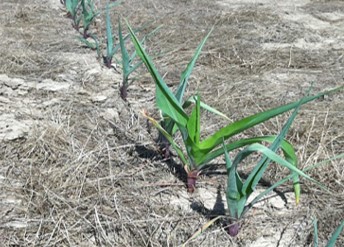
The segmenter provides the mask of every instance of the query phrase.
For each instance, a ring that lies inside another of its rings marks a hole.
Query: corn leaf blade
[[[202,49],[210,35],[213,30],[213,28],[212,28],[201,42],[196,49],[195,53],[191,60],[188,64],[185,70],[182,72],[180,80],[180,83],[177,89],[176,96],[177,100],[181,103],[182,103],[182,99],[187,85],[188,84],[188,80],[191,74],[197,60],[200,54]]]
[[[326,246],[327,247],[334,247],[337,240],[343,230],[344,226],[344,221],[341,222],[341,223],[334,232],[331,237],[329,241]]]
[[[201,142],[197,149],[195,149],[193,154],[196,159],[200,159],[211,150],[218,146],[222,142],[222,138],[227,139],[241,132],[254,126],[270,119],[281,114],[291,110],[297,107],[300,101],[297,101],[292,103],[275,108],[256,114],[250,116],[230,124],[222,128],[214,134],[209,137]],[[327,94],[335,92],[340,90],[344,88],[343,86],[331,90],[320,93],[314,96],[310,96],[302,98],[302,105],[321,97]]]
[[[223,146],[222,146],[225,157],[227,173],[227,180],[226,199],[228,207],[230,214],[234,219],[238,219],[241,215],[244,209],[244,208],[246,201],[246,197],[241,192],[243,184],[239,175],[238,175],[236,167],[232,165],[232,164],[228,151],[224,142],[223,140]]]
[[[208,105],[202,101],[200,103],[201,108],[208,111],[212,113],[220,116],[228,120],[230,120],[226,115],[212,107]],[[192,96],[186,100],[183,104],[183,107],[184,109],[188,107],[192,104],[195,104],[196,102],[196,96]]]
[[[188,136],[192,141],[194,143],[197,145],[198,145],[200,137],[200,98],[201,97],[197,96],[196,105],[193,110],[191,114],[187,124]]]
[[[166,84],[162,78],[153,64],[150,57],[146,53],[142,46],[128,22],[127,21],[127,25],[138,56],[140,57],[153,78],[156,85],[156,93],[157,99],[156,99],[158,107],[162,110],[162,112],[172,118],[174,121],[182,126],[186,126],[188,119],[187,115],[178,101]]]
[[[112,28],[110,14],[110,9],[109,5],[107,5],[106,12],[106,30],[107,42],[107,46],[106,50],[107,52],[107,56],[108,58],[112,57],[111,54],[113,54],[114,40],[113,41]]]

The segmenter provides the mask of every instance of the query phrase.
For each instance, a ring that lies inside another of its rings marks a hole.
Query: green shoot
[[[109,68],[111,68],[112,60],[113,57],[115,53],[119,48],[119,46],[118,45],[115,49],[114,44],[114,38],[112,32],[112,28],[110,14],[110,8],[108,3],[106,10],[106,35],[107,39],[106,56],[103,57],[104,61],[104,64]]]
[[[109,4],[107,4],[106,9],[106,33],[107,43],[106,50],[106,54],[107,55],[103,56],[103,60],[106,67],[111,68],[112,66],[112,60],[115,54],[121,47],[121,45],[119,44],[115,45],[114,39],[115,40],[112,30],[112,26],[111,22],[110,11],[111,5]],[[124,41],[129,38],[129,35],[121,39],[125,40]]]
[[[287,182],[291,178],[293,178],[294,188],[296,203],[298,203],[300,199],[300,191],[299,175],[318,185],[322,188],[324,188],[320,183],[310,177],[303,171],[299,170],[296,166],[296,156],[292,159],[284,152],[285,159],[276,154],[277,150],[282,148],[283,141],[291,125],[294,120],[301,105],[304,103],[305,98],[301,99],[280,133],[271,144],[269,148],[257,143],[252,144],[237,154],[237,155],[232,163],[224,142],[223,143],[223,147],[224,151],[228,176],[226,195],[227,202],[231,219],[231,224],[228,228],[228,233],[232,236],[236,236],[240,229],[239,220],[251,209],[254,204],[272,190],[283,183]],[[270,187],[270,188],[256,196],[250,204],[246,206],[246,203],[258,184],[268,166],[272,161],[287,168],[291,171],[291,175],[279,181]],[[238,165],[253,152],[259,152],[264,155],[251,172],[245,181],[241,178],[237,171]],[[317,235],[315,235],[315,243],[317,243]]]
[[[285,160],[275,153],[280,148],[289,128],[294,120],[303,100],[302,98],[280,133],[271,144],[269,148],[257,143],[252,144],[244,149],[243,151],[239,152],[232,163],[224,142],[223,143],[223,147],[225,156],[228,178],[226,196],[228,206],[231,218],[231,225],[228,229],[228,233],[232,236],[236,236],[238,234],[240,227],[238,221],[248,209],[246,206],[246,202],[255,189],[269,164],[273,161],[288,168],[294,175],[295,182],[294,189],[296,196],[296,201],[299,202],[300,188],[298,180],[299,175],[303,176],[313,181],[310,177],[301,171],[295,166],[296,162],[296,156],[292,157],[295,159],[288,159],[292,162]],[[241,162],[253,152],[259,152],[264,155],[251,172],[244,183],[237,171],[239,163]]]
[[[317,220],[316,217],[313,221],[314,233],[314,247],[318,247],[318,229]]]
[[[87,39],[90,35],[88,33],[89,29],[91,25],[94,21],[97,16],[99,15],[99,11],[96,11],[96,9],[93,0],[81,0],[82,11],[83,23],[83,38]]]
[[[122,59],[121,64],[122,62],[122,69],[123,77],[122,84],[120,88],[120,95],[122,99],[126,101],[127,95],[127,90],[129,86],[129,84],[133,82],[133,80],[132,79],[129,83],[129,77],[141,64],[142,66],[142,61],[141,61],[134,63],[134,61],[136,57],[136,50],[134,50],[130,55],[125,43],[125,39],[129,37],[129,35],[125,36],[123,36],[123,35],[120,18],[119,17],[118,24],[118,31],[119,41]],[[140,41],[142,45],[147,37],[155,33],[160,27],[158,27],[147,35]]]
[[[326,247],[334,247],[337,240],[343,230],[344,226],[344,220],[342,220],[341,224],[336,228],[334,232],[333,232],[331,237],[326,245]],[[313,221],[314,233],[314,247],[318,247],[319,243],[318,238],[318,227],[317,220],[316,217]]]
[[[188,184],[188,189],[191,193],[195,187],[194,183],[200,170],[212,160],[225,152],[219,148],[223,140],[226,140],[248,129],[279,115],[289,111],[299,106],[299,101],[285,105],[241,119],[222,128],[209,137],[204,140],[200,140],[201,133],[200,126],[200,97],[196,96],[196,105],[190,115],[185,112],[183,106],[180,101],[180,93],[173,94],[155,67],[151,59],[147,54],[133,31],[127,23],[136,51],[150,73],[156,85],[156,100],[158,108],[162,111],[163,116],[166,116],[171,119],[173,125],[176,125],[181,134],[184,146],[184,152],[177,152],[179,157],[183,162],[184,167],[191,181]],[[160,131],[174,148],[178,145],[174,142],[173,137],[167,125],[161,125],[155,121],[151,121]],[[283,150],[288,156],[289,161],[292,161],[294,166],[297,166],[295,151],[284,140],[281,145]],[[326,94],[340,90],[343,86],[327,92],[320,93],[314,96],[308,96],[302,99],[300,104],[304,104],[314,100]],[[226,145],[227,148],[236,149],[251,144],[248,139],[243,139]],[[273,142],[274,141],[266,137],[256,137],[255,142],[259,143],[263,141]],[[187,80],[190,72],[188,68],[181,78]],[[193,60],[189,63],[188,67],[193,68]],[[177,150],[182,150],[179,146]],[[183,89],[179,90],[183,93]]]

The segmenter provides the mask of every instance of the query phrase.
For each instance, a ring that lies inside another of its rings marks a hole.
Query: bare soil
[[[185,186],[185,176],[177,158],[164,160],[155,142],[158,133],[150,129],[140,111],[146,108],[154,117],[159,117],[154,102],[154,85],[144,67],[135,74],[136,80],[129,88],[127,103],[118,96],[122,77],[116,70],[105,68],[95,52],[82,46],[59,0],[1,0],[0,5],[0,225],[0,246],[179,246],[186,242],[196,230],[215,216],[225,214],[227,209],[224,193],[226,180],[223,158],[219,159],[214,169],[205,171],[199,180],[195,194],[187,194]],[[206,0],[129,0],[113,10],[113,24],[116,28],[118,15],[127,18],[134,27],[147,26],[143,33],[163,24],[159,32],[148,40],[145,46],[171,87],[178,84],[180,73],[189,61],[198,43],[214,25],[214,30],[205,47],[190,80],[189,95],[199,92],[205,102],[225,113],[233,120],[298,99],[305,94],[313,82],[313,93],[344,85],[344,1],[338,1]],[[256,205],[240,224],[242,228],[238,236],[233,238],[226,234],[224,220],[211,227],[187,246],[313,246],[313,217],[318,218],[320,246],[324,246],[331,233],[344,218],[344,159],[337,159],[308,173],[325,185],[329,192],[303,180],[301,204],[295,205],[291,183],[283,186]],[[301,169],[344,152],[344,94],[340,93],[329,96],[303,107],[287,138],[296,146]],[[238,138],[266,134],[277,134],[287,116],[282,116],[243,133]],[[288,171],[278,166],[271,166],[257,191],[261,191],[286,175]],[[206,135],[226,124],[226,120],[205,113],[202,129]],[[104,34],[104,13],[91,29]],[[256,160],[252,160],[243,165],[241,172],[247,175]],[[99,10],[105,6],[106,0],[96,1]],[[340,236],[337,246],[344,246],[344,237]]]

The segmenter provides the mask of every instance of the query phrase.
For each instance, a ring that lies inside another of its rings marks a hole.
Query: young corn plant
[[[142,61],[139,61],[135,63],[135,58],[137,57],[136,50],[134,50],[130,55],[125,43],[126,39],[130,37],[129,35],[124,36],[122,30],[121,21],[119,17],[118,24],[118,30],[119,46],[120,46],[122,61],[121,59],[122,69],[123,78],[122,80],[122,84],[120,88],[120,95],[122,99],[126,101],[127,97],[127,92],[129,85],[135,80],[133,79],[129,80],[129,76],[141,65],[142,65]],[[158,27],[148,34],[141,40],[141,44],[145,43],[145,39],[154,34],[160,27]]]
[[[82,35],[84,39],[87,39],[89,36],[90,38],[89,29],[91,25],[95,20],[96,18],[100,13],[101,12],[97,11],[95,6],[93,0],[81,0],[82,14],[83,26],[83,30]]]
[[[217,221],[225,217],[225,216],[221,215],[214,218],[207,222],[192,235],[182,246],[187,246],[187,244],[194,240],[203,233],[211,226]],[[274,184],[264,192],[254,199],[247,207],[251,207],[274,189],[280,185],[286,182],[292,178],[296,174],[290,174],[290,175]],[[313,169],[315,169],[321,166],[328,164],[328,162],[344,158],[344,153],[337,155],[330,158],[322,161],[311,166],[309,166],[302,170],[305,173]],[[344,227],[344,220],[341,223],[333,233],[329,241],[325,247],[331,247],[335,246],[335,243],[338,238]],[[240,227],[233,218],[230,222],[229,228],[228,229],[228,233],[234,236],[237,231],[239,231]],[[318,233],[317,222],[315,218],[313,222],[314,230],[314,247],[318,247]],[[225,151],[225,159],[227,159],[227,168],[229,168],[228,175],[232,166],[229,156],[228,152]],[[228,185],[230,181],[226,184]],[[222,147],[225,149],[225,146]]]
[[[150,73],[156,85],[156,102],[163,115],[168,116],[174,123],[181,135],[184,146],[184,150],[178,145],[171,134],[156,120],[151,117],[145,111],[144,114],[152,123],[164,136],[174,149],[182,162],[187,175],[187,186],[189,192],[194,192],[196,180],[201,170],[211,161],[225,152],[221,146],[222,142],[254,126],[293,109],[298,106],[298,102],[288,104],[247,117],[227,125],[205,139],[201,140],[200,108],[201,104],[199,95],[196,96],[196,105],[193,109],[190,115],[187,115],[181,103],[168,87],[154,65],[151,59],[146,53],[138,39],[128,23],[127,24],[128,28],[137,53]],[[248,138],[234,141],[226,145],[227,150],[230,151],[253,143],[268,142],[273,142],[276,136],[261,136],[263,137]],[[331,91],[317,94],[318,95],[305,97],[302,101],[302,105],[331,92],[340,89],[336,89]],[[290,146],[286,141],[281,144],[283,150],[296,158],[294,150],[290,150]]]
[[[103,54],[103,60],[106,67],[111,68],[112,68],[112,61],[115,54],[121,47],[120,44],[115,45],[114,39],[115,40],[112,30],[112,27],[110,13],[110,5],[108,4],[106,8],[106,34],[107,42],[106,51],[106,55],[104,56]],[[130,36],[126,36],[128,37],[122,38],[125,40]]]
[[[237,154],[237,155],[232,162],[224,142],[223,143],[223,148],[225,156],[228,177],[226,193],[227,204],[231,218],[230,224],[228,228],[228,233],[232,236],[236,236],[238,233],[240,228],[239,221],[243,216],[252,206],[255,202],[272,190],[270,188],[261,193],[248,205],[246,205],[249,198],[258,184],[267,168],[272,161],[286,167],[290,170],[293,177],[294,188],[296,203],[299,203],[300,193],[300,189],[299,176],[302,176],[312,181],[318,183],[302,171],[297,168],[297,158],[295,154],[293,146],[285,141],[285,138],[288,131],[297,114],[300,107],[303,103],[304,98],[300,100],[300,101],[278,136],[274,138],[274,140],[269,148],[259,143],[255,143],[251,144]],[[261,153],[263,156],[251,172],[244,182],[237,170],[240,163],[249,156],[256,152]],[[281,148],[286,159],[284,159],[276,153]],[[278,182],[270,187],[275,188],[282,183]],[[284,179],[283,182],[288,181]]]
[[[175,97],[182,106],[183,109],[185,109],[192,105],[196,103],[196,96],[192,96],[185,100],[184,99],[184,95],[187,85],[188,87],[189,78],[191,74],[197,60],[200,55],[203,48],[205,44],[213,29],[212,28],[206,36],[200,43],[197,48],[191,60],[188,64],[185,69],[181,74],[180,82],[174,94]],[[160,122],[160,124],[165,131],[171,136],[174,136],[178,129],[175,121],[166,114],[162,113],[162,119]],[[160,131],[158,141],[161,150],[165,159],[170,158],[170,143]],[[216,114],[228,120],[230,119],[227,116],[201,101],[200,103],[200,107],[214,114]]]

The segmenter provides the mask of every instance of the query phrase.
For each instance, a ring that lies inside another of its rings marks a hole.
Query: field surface
[[[140,112],[145,109],[156,118],[160,117],[155,105],[155,86],[147,71],[142,67],[134,75],[136,81],[129,87],[127,103],[119,97],[119,88],[122,78],[119,70],[105,68],[95,52],[86,48],[80,43],[62,4],[57,0],[0,0],[0,246],[179,246],[186,242],[195,231],[215,216],[226,214],[227,207],[225,197],[226,178],[223,156],[215,161],[214,169],[206,169],[199,178],[195,194],[187,194],[185,186],[185,176],[177,157],[165,161],[156,144],[157,133]],[[190,60],[197,45],[214,25],[214,30],[206,44],[193,72],[186,95],[201,93],[203,101],[223,112],[233,121],[257,112],[296,100],[305,95],[313,82],[313,93],[344,85],[344,2],[327,0],[320,1],[228,0],[128,0],[111,11],[112,23],[116,31],[118,15],[127,18],[133,27],[146,27],[138,34],[141,36],[162,25],[158,32],[149,38],[145,44],[160,72],[172,88],[178,85],[180,74]],[[237,237],[230,237],[225,231],[225,218],[212,226],[187,246],[252,246],[313,246],[313,217],[319,221],[319,246],[324,246],[330,235],[344,218],[344,159],[337,159],[309,171],[309,175],[327,186],[328,192],[302,179],[301,203],[296,206],[291,183],[285,184],[256,205],[241,222],[241,230]],[[344,92],[327,96],[303,107],[287,136],[297,149],[300,170],[344,152]],[[240,134],[237,138],[278,133],[287,118],[286,114]],[[263,190],[286,175],[288,171],[276,165],[271,165],[257,191]],[[202,120],[205,124],[201,126],[205,136],[225,125],[229,121],[207,113]],[[104,11],[90,29],[104,36],[105,30]],[[247,175],[257,160],[251,158],[239,170]],[[106,0],[95,0],[98,9],[104,9]],[[340,236],[336,246],[344,246],[344,237]]]

